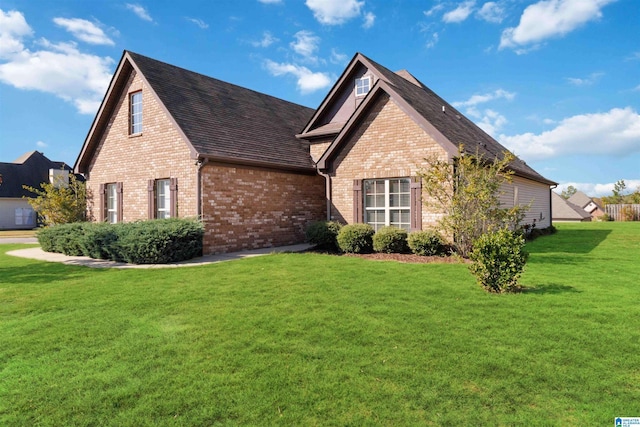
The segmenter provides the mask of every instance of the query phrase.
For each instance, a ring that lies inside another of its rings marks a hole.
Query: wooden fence
[[[611,204],[609,205],[605,205],[605,212],[612,220],[617,221],[640,221],[640,204]]]

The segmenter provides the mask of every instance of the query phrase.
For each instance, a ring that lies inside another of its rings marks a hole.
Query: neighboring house
[[[11,163],[0,162],[0,174],[2,181],[0,185],[0,229],[31,229],[36,227],[37,223],[36,215],[25,197],[35,197],[35,194],[23,188],[23,184],[41,190],[40,183],[53,182],[60,176],[67,176],[71,168],[62,162],[52,161],[38,151],[33,151],[25,154]]]
[[[125,51],[77,160],[74,171],[86,174],[88,190],[95,195],[89,209],[95,220],[116,222],[173,216],[202,218],[205,226],[204,253],[215,253],[302,242],[306,226],[312,221],[329,218],[345,223],[368,222],[377,228],[387,224],[414,230],[434,225],[439,217],[423,206],[421,182],[417,177],[426,156],[433,155],[453,162],[462,144],[466,153],[480,153],[490,160],[507,150],[406,71],[395,73],[357,53],[318,109],[313,110]],[[555,185],[518,159],[510,164],[515,174],[513,184],[504,186],[503,205],[532,204],[525,221],[543,228],[551,225],[551,185]]]
[[[578,206],[588,213],[592,219],[596,219],[605,214],[604,208],[595,200],[579,190],[567,200],[571,203]]]
[[[572,203],[556,193],[552,191],[552,215],[553,221],[562,222],[580,222],[591,221],[591,215],[579,206]]]

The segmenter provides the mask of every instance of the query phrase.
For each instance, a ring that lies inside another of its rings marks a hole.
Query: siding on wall
[[[517,188],[517,202],[521,205],[532,204],[523,221],[524,224],[533,224],[535,218],[536,228],[545,228],[551,226],[550,187],[545,184],[536,182],[522,177],[514,176],[512,183],[505,183],[501,188],[502,193],[500,199],[501,205],[506,208],[514,207],[514,196],[516,186]]]
[[[440,145],[397,106],[398,105],[385,94],[374,103],[358,128],[344,143],[332,164],[330,174],[332,181],[332,201],[331,218],[344,223],[353,223],[353,183],[355,179],[390,178],[415,176],[420,168],[425,166],[424,158],[434,156],[442,160],[448,160],[446,152]],[[441,215],[428,206],[423,205],[422,214],[422,228],[434,225]]]
[[[26,199],[14,198],[2,198],[0,201],[0,229],[30,229],[35,228],[36,224],[30,224],[16,225],[15,214],[16,209],[20,208],[25,209],[31,209],[31,207]]]
[[[209,163],[202,169],[203,191],[203,218],[205,225],[204,253],[221,253],[269,247],[302,243],[307,225],[314,221],[325,220],[326,214],[325,179],[318,175],[306,175],[266,169],[237,167]]]
[[[178,217],[195,217],[197,213],[197,170],[187,145],[161,105],[157,101],[151,90],[134,71],[129,80],[102,136],[88,169],[87,187],[89,198],[88,202],[90,214],[94,220],[102,221],[102,209],[99,205],[99,184],[118,182],[123,182],[123,222],[148,219],[148,205],[147,184],[149,179],[178,178]],[[141,135],[129,136],[129,103],[128,94],[142,89],[143,99],[143,131]]]

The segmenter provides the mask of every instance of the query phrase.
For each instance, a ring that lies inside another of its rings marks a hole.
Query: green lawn
[[[99,270],[32,261],[4,255],[22,245],[0,245],[0,426],[10,426],[303,425],[508,425],[613,426],[615,416],[640,416],[640,223],[561,224],[557,235],[540,238],[528,246],[531,256],[522,282],[530,291],[512,295],[487,295],[475,282],[464,264],[413,265],[316,254],[279,254],[200,267],[148,270]]]

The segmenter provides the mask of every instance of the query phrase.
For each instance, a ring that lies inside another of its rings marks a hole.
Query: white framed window
[[[30,225],[35,226],[35,211],[31,208],[15,208],[15,225]]]
[[[168,179],[160,179],[156,181],[156,187],[155,191],[156,197],[156,212],[155,217],[159,219],[170,218],[171,216],[171,203],[170,180]]]
[[[369,76],[364,76],[355,80],[355,93],[356,97],[362,97],[366,95],[370,90],[371,86],[371,77]]]
[[[106,220],[110,223],[114,224],[119,222],[118,213],[118,200],[117,183],[106,184]]]
[[[364,210],[365,222],[373,226],[376,231],[385,226],[393,226],[410,231],[411,227],[411,183],[409,178],[397,178],[395,179],[386,179],[364,180]]]
[[[142,133],[142,92],[138,91],[130,94],[130,135]]]

